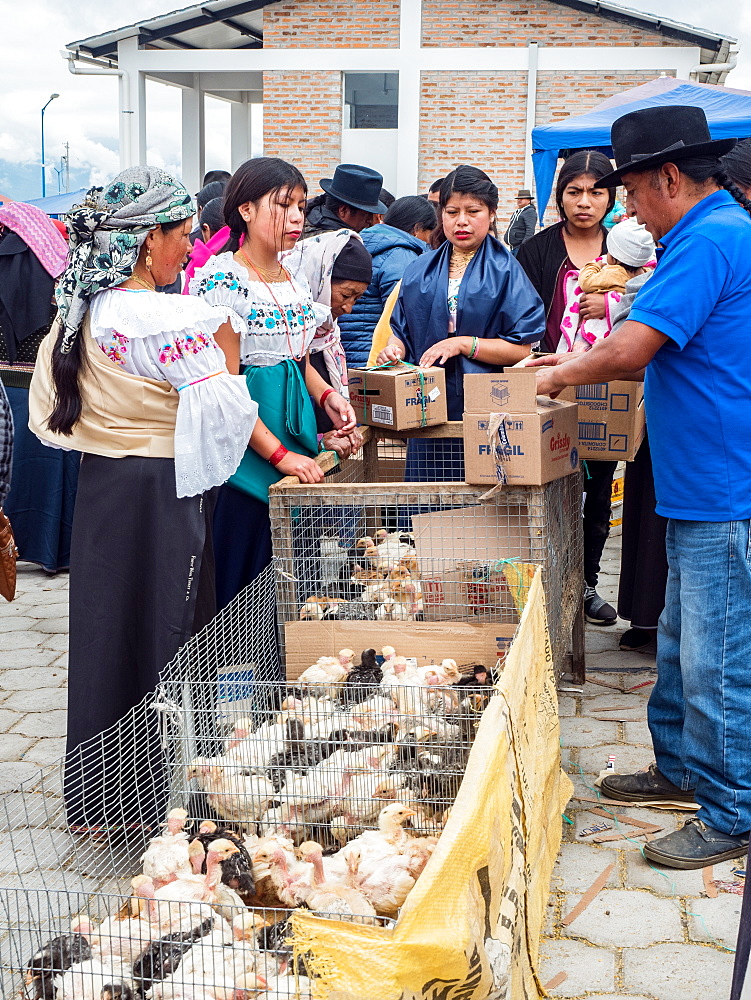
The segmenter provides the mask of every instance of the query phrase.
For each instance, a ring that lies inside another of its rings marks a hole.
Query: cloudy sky
[[[40,109],[53,91],[60,94],[45,114],[45,143],[48,166],[47,194],[58,190],[57,172],[66,140],[70,145],[71,189],[99,182],[117,173],[117,86],[116,77],[72,77],[59,53],[66,43],[162,13],[185,4],[169,0],[110,0],[106,5],[97,0],[2,0],[3,58],[0,62],[0,192],[19,199],[40,197]],[[739,38],[741,52],[737,68],[728,76],[728,86],[751,90],[751,4],[744,0],[651,0],[631,0],[629,6]],[[179,171],[179,138],[180,116],[179,91],[152,83],[147,88],[149,162]],[[207,102],[207,168],[229,168],[229,104],[211,100]]]

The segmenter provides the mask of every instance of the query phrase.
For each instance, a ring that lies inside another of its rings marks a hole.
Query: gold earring
[[[145,266],[147,270],[151,271],[153,263],[153,260],[149,249],[147,252],[145,259]]]

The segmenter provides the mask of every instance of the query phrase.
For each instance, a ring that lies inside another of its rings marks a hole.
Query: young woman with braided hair
[[[311,396],[335,427],[333,433],[347,437],[357,426],[350,402],[323,379],[308,358],[318,328],[311,292],[304,275],[291,273],[278,256],[284,251],[291,251],[302,234],[307,186],[298,168],[276,157],[255,157],[241,165],[227,184],[222,210],[231,236],[224,248],[194,273],[189,293],[212,305],[230,309],[238,320],[239,328],[226,324],[216,332],[230,372],[242,374],[259,409],[259,432],[253,436],[238,469],[220,489],[213,521],[218,607],[223,608],[268,565],[271,559],[271,530],[269,516],[269,487],[286,475],[296,475],[303,483],[318,483],[324,475],[313,460],[318,450],[316,419]]]

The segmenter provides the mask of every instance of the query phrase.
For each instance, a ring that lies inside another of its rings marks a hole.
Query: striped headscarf
[[[82,204],[74,207],[66,218],[70,247],[67,267],[61,276],[56,291],[56,300],[65,329],[60,351],[67,354],[72,347],[93,296],[98,292],[120,284],[132,275],[141,247],[148,233],[160,224],[184,220],[193,215],[195,210],[190,195],[180,182],[161,169],[138,165],[123,171],[106,187],[94,187],[89,190]]]

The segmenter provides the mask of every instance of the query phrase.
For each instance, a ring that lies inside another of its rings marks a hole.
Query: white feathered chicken
[[[188,850],[188,836],[183,830],[188,814],[186,809],[174,808],[168,813],[165,825],[166,829],[162,835],[151,840],[147,849],[141,859],[143,874],[151,878],[157,888],[170,882],[179,874],[190,874],[192,870]]]

